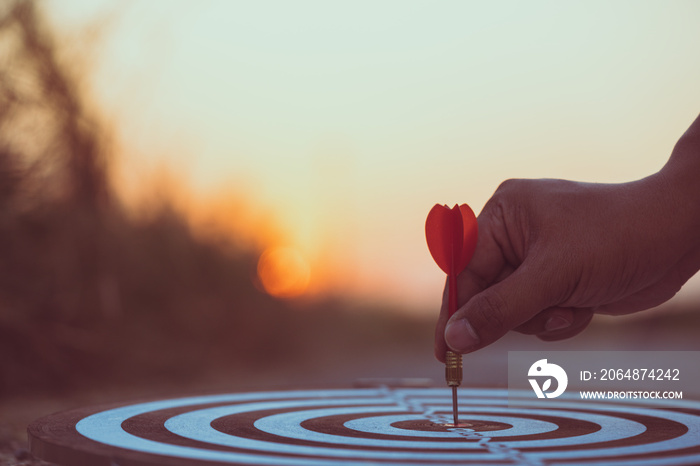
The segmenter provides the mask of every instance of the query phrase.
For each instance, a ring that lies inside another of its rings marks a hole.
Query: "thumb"
[[[471,352],[493,343],[510,330],[519,326],[543,310],[556,304],[552,291],[554,287],[552,281],[527,270],[532,268],[523,264],[504,280],[475,295],[450,318],[445,329],[445,341],[452,350],[461,353]]]

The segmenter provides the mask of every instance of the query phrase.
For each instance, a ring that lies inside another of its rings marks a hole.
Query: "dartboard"
[[[541,400],[529,393],[492,389],[459,389],[460,427],[451,427],[451,396],[446,388],[371,388],[365,389],[309,390],[235,393],[168,399],[68,411],[41,418],[28,427],[32,452],[39,458],[64,465],[202,465],[225,464],[297,466],[406,465],[579,465],[584,464],[641,465],[700,464],[700,403],[686,400],[633,402],[578,400],[573,397]]]

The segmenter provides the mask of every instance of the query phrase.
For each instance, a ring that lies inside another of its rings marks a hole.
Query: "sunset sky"
[[[108,122],[115,123],[120,152],[118,184],[126,196],[146,191],[145,185],[167,178],[196,218],[210,215],[264,243],[287,248],[307,262],[312,290],[330,289],[363,299],[387,300],[413,312],[437,312],[444,276],[428,256],[423,227],[428,210],[436,203],[469,203],[477,214],[501,181],[510,178],[561,178],[598,182],[621,182],[643,177],[661,168],[677,139],[700,111],[700,2],[694,1],[308,1],[138,1],[50,0],[45,3],[50,21],[67,37],[78,37],[86,28],[104,24],[90,51],[94,59],[87,81]]]

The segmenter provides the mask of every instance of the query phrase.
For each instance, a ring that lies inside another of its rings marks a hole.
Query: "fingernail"
[[[566,328],[570,326],[571,322],[560,316],[556,315],[551,317],[546,321],[545,326],[545,331],[552,331]]]
[[[448,346],[455,351],[460,352],[467,352],[475,347],[479,344],[479,338],[471,325],[465,317],[451,322],[447,326],[445,332],[445,340]]]

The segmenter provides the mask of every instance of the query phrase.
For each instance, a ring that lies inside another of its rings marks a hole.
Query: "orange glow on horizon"
[[[121,201],[133,215],[147,217],[165,205],[181,215],[194,235],[206,241],[219,242],[224,241],[253,253],[263,251],[257,265],[258,276],[253,279],[270,295],[282,298],[289,298],[322,294],[338,288],[335,282],[334,264],[318,260],[316,251],[309,251],[290,238],[288,233],[280,225],[277,212],[256,202],[243,186],[237,190],[230,187],[212,190],[206,195],[197,192],[189,185],[183,169],[163,165],[150,169],[142,167],[137,170],[122,161],[115,168],[115,185]],[[128,175],[135,172],[141,173],[138,180]]]
[[[309,264],[298,250],[288,247],[271,247],[264,251],[258,262],[257,270],[259,279],[266,292],[273,296],[283,298],[294,298],[305,294],[309,288],[311,273]]]

